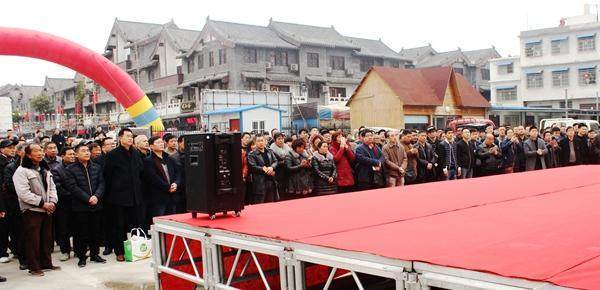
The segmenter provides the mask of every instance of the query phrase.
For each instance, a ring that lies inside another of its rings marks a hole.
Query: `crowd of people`
[[[9,132],[0,142],[0,264],[16,259],[21,270],[28,270],[32,276],[43,276],[45,271],[59,269],[52,263],[51,254],[56,243],[60,250],[60,261],[78,258],[78,267],[85,267],[88,259],[96,263],[106,263],[104,256],[114,253],[117,261],[125,261],[123,244],[130,229],[140,227],[147,230],[155,216],[186,212],[184,137],[167,133],[161,137],[135,136],[130,129],[111,127],[107,133],[100,128],[91,136],[65,136],[57,129],[51,137],[39,132],[30,142]],[[467,128],[439,130],[431,126],[425,130],[372,130],[363,126],[354,134],[347,134],[341,130],[310,128],[287,134],[275,129],[264,133],[242,133],[242,176],[245,186],[246,204],[255,204],[313,196],[456,179],[461,179],[584,164],[600,163],[600,141],[595,130],[589,130],[584,123],[569,127],[553,127],[540,130],[534,126],[498,127],[489,126],[482,131]]]
[[[320,195],[448,180],[469,178],[584,164],[600,164],[600,140],[595,129],[589,130],[584,122],[571,127],[551,127],[540,130],[534,126],[498,127],[489,126],[480,131],[474,128],[440,129],[430,127],[425,130],[381,130],[375,131],[362,127],[354,134],[348,135],[341,131],[315,128],[301,130],[288,136],[276,130],[262,134],[242,133],[243,176],[246,187],[246,203],[262,203],[313,195]]]
[[[117,261],[124,261],[124,242],[130,229],[139,227],[148,230],[153,217],[185,211],[183,159],[183,139],[167,133],[160,137],[135,136],[130,129],[124,128],[119,131],[103,132],[100,128],[90,140],[65,135],[57,129],[51,137],[39,135],[29,142],[24,137],[16,137],[10,130],[0,143],[0,263],[8,263],[13,259],[18,261],[20,270],[28,270],[32,276],[44,276],[44,271],[60,269],[52,263],[51,257],[55,244],[60,248],[60,261],[78,258],[78,267],[85,267],[88,261],[102,263],[107,262],[100,254],[100,246],[104,247],[102,255],[109,255],[114,252]],[[6,281],[5,277],[0,277],[0,281]],[[9,257],[9,249],[13,257]]]

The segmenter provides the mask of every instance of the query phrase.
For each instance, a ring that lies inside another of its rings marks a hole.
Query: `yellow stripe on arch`
[[[158,118],[148,124],[154,131],[162,131],[164,130],[164,126],[162,121],[161,118]]]
[[[141,99],[126,109],[131,117],[134,118],[142,114],[148,110],[153,107],[153,105],[149,98],[145,95]]]

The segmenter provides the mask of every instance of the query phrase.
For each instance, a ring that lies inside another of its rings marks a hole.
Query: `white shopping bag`
[[[132,262],[148,258],[151,256],[151,239],[148,239],[144,231],[140,228],[136,228],[131,230],[131,235],[129,239],[124,242],[125,261]]]

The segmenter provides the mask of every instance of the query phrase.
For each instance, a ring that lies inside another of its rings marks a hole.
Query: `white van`
[[[600,126],[599,122],[594,120],[587,120],[568,118],[556,118],[552,119],[541,119],[539,126],[539,130],[542,130],[548,127],[551,127],[555,125],[559,127],[569,127],[575,124],[585,123],[589,129],[593,129],[598,130]]]

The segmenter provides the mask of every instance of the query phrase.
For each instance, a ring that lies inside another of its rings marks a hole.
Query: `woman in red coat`
[[[355,159],[354,153],[349,143],[346,139],[342,132],[338,131],[332,134],[332,140],[333,140],[329,149],[334,157],[334,159],[338,174],[337,178],[338,192],[341,193],[353,191],[354,179],[352,165]]]

